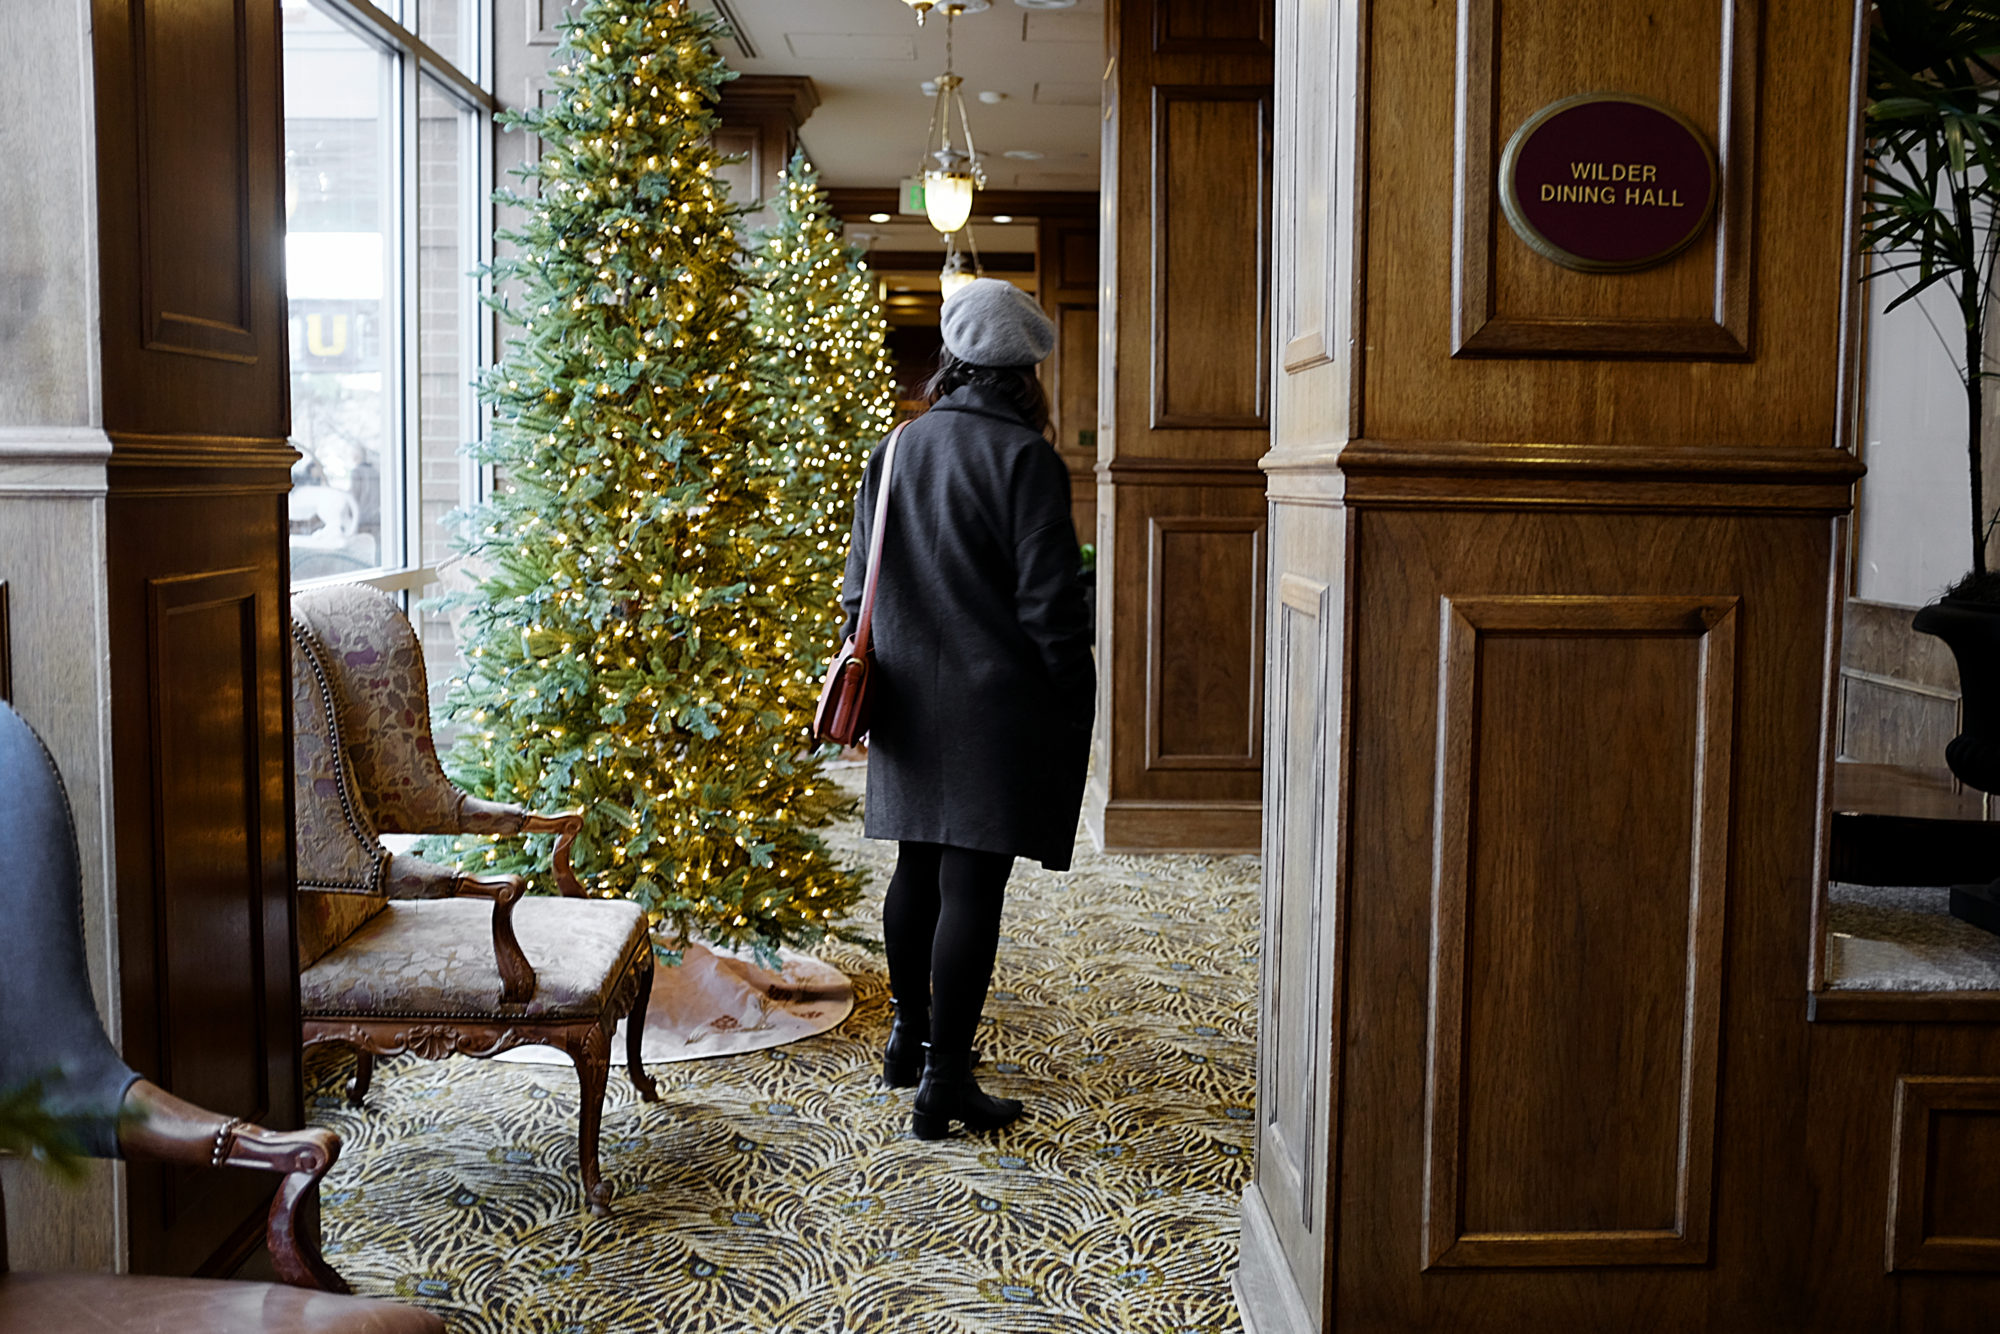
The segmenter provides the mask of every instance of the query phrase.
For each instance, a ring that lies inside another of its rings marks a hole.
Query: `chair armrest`
[[[584,891],[573,869],[570,850],[583,825],[583,812],[576,811],[548,814],[530,812],[518,805],[495,803],[467,796],[460,806],[460,828],[456,832],[507,836],[525,833],[558,833],[553,852],[554,873],[558,889],[565,897],[584,897]]]
[[[494,905],[492,927],[494,951],[503,986],[501,1000],[505,1003],[523,1003],[532,997],[536,986],[536,974],[519,943],[511,921],[513,907],[526,893],[526,880],[517,875],[495,877],[459,876],[455,892],[460,896],[492,899]]]
[[[279,1132],[210,1112],[173,1095],[142,1078],[131,1085],[122,1104],[118,1136],[120,1152],[127,1158],[205,1167],[234,1166],[283,1173],[284,1177],[273,1199],[267,1219],[267,1241],[273,1263],[283,1281],[289,1285],[344,1294],[351,1292],[349,1285],[322,1259],[313,1240],[301,1234],[297,1217],[302,1204],[316,1200],[319,1182],[337,1159],[342,1143],[331,1131],[316,1128]]]

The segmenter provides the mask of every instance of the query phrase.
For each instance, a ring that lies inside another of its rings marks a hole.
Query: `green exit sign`
[[[899,183],[899,214],[925,216],[925,192],[922,176],[903,178]]]

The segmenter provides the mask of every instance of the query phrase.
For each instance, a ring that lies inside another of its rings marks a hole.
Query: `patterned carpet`
[[[1256,858],[1097,856],[1084,846],[1067,877],[1017,863],[982,1047],[984,1087],[1028,1102],[1029,1118],[997,1134],[926,1144],[908,1134],[909,1092],[878,1088],[879,1052],[889,1019],[881,959],[841,946],[822,954],[856,978],[857,1010],[842,1027],[789,1048],[655,1067],[664,1101],[647,1107],[614,1068],[605,1114],[603,1157],[617,1216],[587,1218],[575,1182],[576,1079],[560,1068],[464,1060],[382,1062],[365,1112],[346,1108],[338,1093],[351,1059],[321,1047],[308,1055],[312,1119],[339,1132],[347,1146],[323,1193],[327,1256],[363,1294],[396,1296],[442,1313],[458,1334],[622,1334],[627,1331],[806,1334],[882,1331],[915,1334],[1202,1334],[1240,1329],[1228,1286],[1252,1144],[1258,919]],[[850,824],[831,841],[872,873],[876,909],[894,850],[862,840]]]

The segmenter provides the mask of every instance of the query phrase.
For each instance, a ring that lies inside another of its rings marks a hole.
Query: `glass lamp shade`
[[[972,175],[964,172],[931,171],[924,174],[925,208],[929,221],[940,233],[955,233],[965,226],[970,217],[975,187]]]
[[[949,263],[940,276],[940,284],[943,300],[949,301],[955,293],[976,280],[979,275]]]

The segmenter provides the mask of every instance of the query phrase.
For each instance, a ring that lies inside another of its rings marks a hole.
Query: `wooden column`
[[[1041,304],[1058,331],[1055,353],[1042,365],[1044,385],[1051,403],[1056,444],[1071,472],[1074,523],[1080,543],[1097,543],[1096,476],[1099,385],[1099,225],[1094,217],[1072,217],[1052,214],[1037,220],[1037,275]]]
[[[282,110],[277,0],[187,0],[173,5],[94,0],[103,423],[111,441],[103,563],[110,646],[108,702],[124,1057],[144,1075],[202,1106],[279,1128],[302,1124],[292,917],[286,503],[291,463],[283,252]],[[276,1184],[256,1174],[139,1166],[129,1169],[130,1266],[135,1272],[224,1272],[262,1241],[262,1207]]]
[[[1259,1138],[1237,1289],[1250,1331],[1971,1331],[2000,1311],[2000,1199],[1992,1166],[2000,1095],[2000,999],[1816,996],[1815,958],[1844,522],[1859,467],[1844,435],[1863,5],[1747,0],[1637,8],[1610,0],[1554,3],[1286,0],[1279,7],[1277,364],[1270,476],[1271,561]],[[1516,126],[1554,99],[1603,89],[1641,94],[1681,110],[1717,146],[1722,182],[1717,224],[1671,262],[1636,274],[1556,268],[1516,239],[1495,202],[1497,155]]]
[[[778,196],[780,177],[799,141],[799,130],[820,102],[819,92],[810,77],[786,75],[743,75],[723,85],[719,106],[721,125],[714,138],[721,152],[742,157],[719,173],[730,188],[733,203],[751,210],[744,223],[750,230],[776,221],[767,204]]]
[[[1106,6],[1111,62],[1106,75],[1102,216],[1102,361],[1098,475],[1100,700],[1095,760],[1085,819],[1100,846],[1125,850],[1250,850],[1258,845],[1262,752],[1262,662],[1266,559],[1263,481],[1255,463],[1269,445],[1269,207],[1272,0],[1219,5],[1190,0],[1115,0]]]

